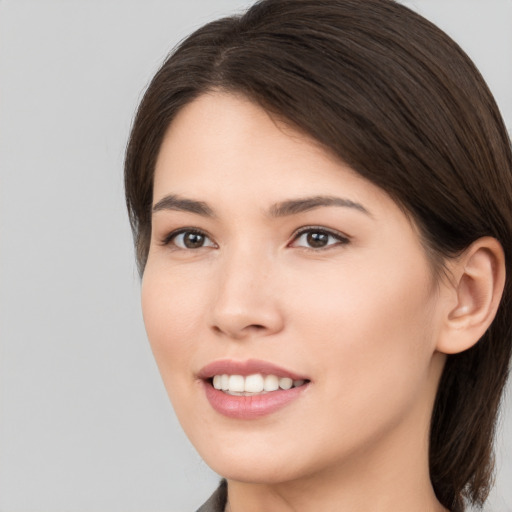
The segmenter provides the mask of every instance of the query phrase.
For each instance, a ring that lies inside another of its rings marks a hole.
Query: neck
[[[260,512],[265,509],[275,512],[311,512],[320,510],[328,512],[337,512],[346,510],[352,512],[409,512],[413,510],[424,512],[440,512],[445,510],[438,501],[431,485],[427,467],[420,467],[417,462],[421,455],[416,451],[418,458],[412,451],[409,460],[403,460],[399,466],[390,467],[383,458],[364,458],[358,453],[359,460],[352,464],[347,463],[344,467],[329,468],[320,474],[304,477],[288,482],[255,484],[228,480],[228,503],[227,512]]]

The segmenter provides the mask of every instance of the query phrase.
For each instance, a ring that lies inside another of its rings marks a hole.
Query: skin
[[[453,293],[454,282],[436,279],[415,226],[386,193],[357,174],[309,138],[269,116],[264,110],[242,97],[214,91],[200,97],[182,109],[168,129],[159,154],[155,172],[154,205],[170,194],[207,203],[214,217],[164,207],[153,213],[152,241],[142,283],[143,314],[150,343],[167,390],[183,428],[205,461],[227,480],[230,511],[432,511],[445,510],[435,498],[428,473],[428,432],[434,398],[446,356],[437,350],[439,342],[447,343],[446,311],[455,311],[460,297]],[[197,373],[208,363],[223,359],[262,359],[307,376],[312,381],[299,398],[273,414],[252,420],[226,418],[214,410],[207,400]],[[367,211],[347,206],[322,206],[303,212],[277,217],[268,214],[274,204],[312,196],[336,196],[359,204]],[[207,235],[204,245],[194,249],[184,247],[182,238],[168,235],[182,228],[193,228]],[[325,248],[309,248],[307,235],[296,233],[303,227],[332,231]],[[470,290],[473,282],[467,279],[465,290]],[[472,308],[466,300],[464,315]]]

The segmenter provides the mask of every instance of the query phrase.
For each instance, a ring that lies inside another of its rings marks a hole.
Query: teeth
[[[245,380],[243,376],[237,375],[233,375],[229,376],[229,391],[239,392],[243,392],[245,390],[244,388]]]
[[[264,391],[264,380],[262,374],[253,374],[255,375],[250,375],[245,378],[245,382],[244,391],[248,392],[257,393]]]
[[[286,390],[290,389],[293,385],[293,380],[290,378],[282,378],[280,379],[279,380],[279,387],[285,390]]]
[[[293,380],[287,377],[280,378],[274,375],[270,375],[254,374],[247,376],[222,374],[213,376],[213,388],[224,391],[230,394],[241,395],[246,395],[270,392],[275,391],[279,389],[288,390],[294,387],[302,386],[306,380]]]
[[[274,391],[279,389],[279,378],[274,375],[268,375],[265,377],[264,384],[264,390],[268,392],[270,391]]]

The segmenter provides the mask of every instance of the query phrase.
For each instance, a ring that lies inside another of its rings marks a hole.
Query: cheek
[[[424,406],[428,394],[434,332],[431,326],[433,295],[430,276],[423,266],[408,268],[406,263],[392,267],[383,262],[359,269],[356,265],[350,265],[350,271],[326,272],[301,281],[302,294],[297,286],[295,293],[289,295],[289,315],[296,320],[291,325],[295,351],[299,352],[315,377],[315,399],[310,414],[316,421],[303,426],[315,451],[325,453],[323,437],[330,439],[333,456],[351,447],[364,446],[381,433],[392,429],[406,418],[412,417],[420,406]]]
[[[359,333],[369,341],[376,336],[390,341],[393,337],[389,331],[406,330],[417,327],[422,318],[430,316],[434,297],[434,293],[430,274],[426,266],[408,261],[395,261],[390,265],[382,258],[372,258],[370,262],[358,261],[335,262],[313,271],[299,270],[296,276],[287,280],[287,290],[282,292],[288,297],[286,308],[290,310],[290,316],[310,324],[311,328],[323,332],[331,332],[333,336],[344,339],[348,343],[357,342],[348,333]],[[365,340],[357,340],[358,345]]]
[[[192,357],[196,350],[196,345],[190,341],[198,338],[197,333],[200,328],[202,306],[201,301],[205,300],[206,294],[199,287],[198,280],[192,279],[180,279],[179,272],[172,272],[156,268],[148,264],[143,277],[141,294],[143,318],[148,338],[157,363],[167,385],[167,380],[180,375],[187,370],[190,374],[190,365],[183,363]]]
[[[304,340],[303,350],[305,355],[313,349],[318,356],[311,360],[315,374],[320,375],[327,385],[338,386],[338,394],[360,398],[362,394],[375,395],[383,385],[400,393],[415,385],[420,385],[422,379],[427,377],[429,363],[434,349],[435,334],[433,318],[433,307],[435,296],[428,268],[423,264],[395,261],[393,266],[381,258],[372,261],[372,265],[350,265],[348,271],[329,272],[302,282],[307,293],[297,291],[290,295],[290,307],[294,309],[292,315],[299,321],[295,327],[298,338]]]

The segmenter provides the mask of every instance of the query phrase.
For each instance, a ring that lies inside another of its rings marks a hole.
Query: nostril
[[[258,324],[251,324],[244,327],[238,331],[238,335],[242,336],[243,337],[245,332],[245,334],[252,332],[251,331],[255,332],[259,332],[263,331],[267,329],[264,325]],[[212,328],[215,333],[220,334],[230,331],[228,329],[224,330],[220,326],[216,325],[213,325]]]

